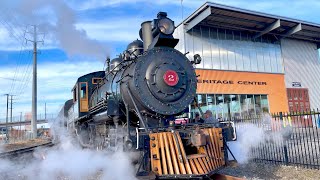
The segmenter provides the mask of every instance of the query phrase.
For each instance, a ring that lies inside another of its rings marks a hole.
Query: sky
[[[154,19],[159,11],[166,11],[169,17],[175,21],[176,25],[207,1],[200,0],[183,0],[181,5],[181,0],[160,0],[154,1],[144,0],[19,0],[2,0],[0,10],[0,116],[0,120],[6,118],[6,94],[13,94],[13,116],[19,116],[21,111],[24,114],[31,111],[32,66],[33,48],[32,42],[34,29],[33,25],[37,25],[38,56],[38,114],[56,114],[61,108],[64,102],[72,97],[71,90],[79,76],[95,71],[104,70],[104,62],[107,56],[113,58],[123,51],[129,43],[138,38],[140,26],[143,21]],[[293,18],[320,24],[320,19],[318,11],[320,7],[320,1],[316,0],[259,0],[212,0],[211,2]]]

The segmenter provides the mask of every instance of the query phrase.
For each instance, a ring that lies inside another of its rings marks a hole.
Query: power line
[[[1,79],[3,79],[13,81],[20,81],[18,80],[13,78],[1,77],[0,78]]]
[[[22,77],[18,78],[20,74],[20,72],[19,74],[21,68],[20,67],[23,63],[22,53],[24,49],[23,49],[22,45],[21,47],[18,58],[16,65],[16,67],[14,73],[13,79],[22,79],[20,78]],[[16,83],[15,81],[11,83],[10,93],[14,92],[14,91],[16,87]],[[23,72],[26,73],[26,71]],[[22,72],[21,74],[23,74]]]
[[[24,29],[20,28],[21,24],[16,17],[9,8],[2,8],[1,18],[0,21],[6,29],[9,34],[19,42],[21,42],[21,46],[19,54],[18,59],[16,59],[16,65],[13,77],[14,80],[12,81],[9,93],[11,93],[15,91],[18,86],[15,85],[17,84],[16,80],[21,78],[22,77],[26,76],[27,71],[27,67],[22,68],[22,65],[24,61],[23,56],[23,52],[26,48],[26,44],[23,43],[25,38],[25,33],[26,29]],[[24,82],[20,83],[23,84],[23,83]],[[9,19],[10,21],[7,20]]]
[[[25,91],[25,87],[26,89],[30,81],[31,77],[31,66],[32,62],[30,59],[30,64],[29,62],[27,66],[26,64],[25,72],[23,76],[21,81],[24,83],[21,83],[19,87],[17,92],[14,94],[21,95],[22,92]],[[30,58],[31,60],[31,54],[26,58],[28,59]]]
[[[27,78],[30,73],[30,69],[29,69],[31,65],[30,57],[31,57],[29,52],[29,56],[25,56],[26,54],[25,52],[26,48],[22,49],[23,47],[22,45],[21,48],[19,55],[19,59],[21,59],[21,61],[18,61],[17,66],[18,68],[15,73],[17,74],[17,78],[21,79],[22,83],[20,83],[20,87],[18,84],[16,87],[14,83],[13,85],[12,92],[14,92],[16,94],[20,95],[23,90],[26,83]],[[17,91],[20,91],[18,94]],[[25,68],[22,68],[23,67]]]
[[[31,79],[31,73],[29,73],[31,70],[31,64],[32,64],[30,60],[30,64],[29,62],[25,69],[25,73],[23,77],[23,82],[25,82],[23,85],[22,83],[19,89],[20,90],[18,94],[21,94],[25,88],[27,88]],[[26,35],[26,33],[33,34],[33,32],[30,32],[26,30],[25,33]],[[40,35],[43,35],[44,38],[44,33],[37,33],[37,38],[39,34]],[[25,37],[27,43],[28,41],[32,42],[34,41],[31,41]],[[43,44],[43,38],[39,41],[36,42],[42,42]],[[25,59],[29,59],[29,57],[31,57],[31,54],[29,54],[30,56],[27,58]]]

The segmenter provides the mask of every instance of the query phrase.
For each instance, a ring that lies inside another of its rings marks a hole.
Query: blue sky
[[[38,24],[40,32],[45,33],[38,36],[38,40],[44,40],[44,44],[39,43],[40,52],[38,56],[38,114],[44,113],[44,103],[47,103],[47,113],[56,113],[62,105],[65,100],[71,98],[71,90],[78,76],[94,71],[103,70],[104,60],[107,55],[114,57],[125,49],[128,43],[138,38],[139,25],[144,21],[153,19],[159,11],[166,11],[170,17],[178,24],[182,21],[181,0],[159,0],[155,1],[145,0],[48,0],[4,0],[1,7],[0,24],[0,108],[0,119],[5,116],[6,99],[2,94],[9,93],[15,95],[13,115],[17,115],[21,112],[31,112],[31,80],[32,44],[24,39],[33,39],[30,33],[31,29],[30,24]],[[318,11],[320,7],[320,1],[314,0],[263,0],[259,1],[251,0],[211,0],[213,2],[268,13],[312,22],[320,24],[320,19]],[[198,0],[183,0],[183,13],[184,19],[202,5],[206,1]]]

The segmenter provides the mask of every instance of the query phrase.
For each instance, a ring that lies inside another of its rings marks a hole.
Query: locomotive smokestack
[[[142,36],[144,51],[147,51],[149,46],[152,42],[153,37],[152,36],[152,30],[151,21],[146,21],[141,24]]]

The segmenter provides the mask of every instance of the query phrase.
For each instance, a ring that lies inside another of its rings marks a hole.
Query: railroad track
[[[8,158],[22,154],[27,153],[33,152],[36,148],[41,147],[50,147],[54,145],[52,142],[47,142],[47,143],[36,145],[24,148],[14,150],[1,153],[0,154],[0,158]]]
[[[237,177],[229,175],[221,174],[217,173],[212,175],[208,178],[206,179],[210,180],[212,179],[213,180],[246,180],[243,178]],[[141,176],[137,177],[137,179],[142,180],[151,180],[156,178],[156,177],[153,173],[152,175],[146,176]],[[203,178],[198,178],[201,179]]]
[[[245,180],[245,179],[233,176],[222,174],[215,174],[210,177],[211,178],[217,180]]]

